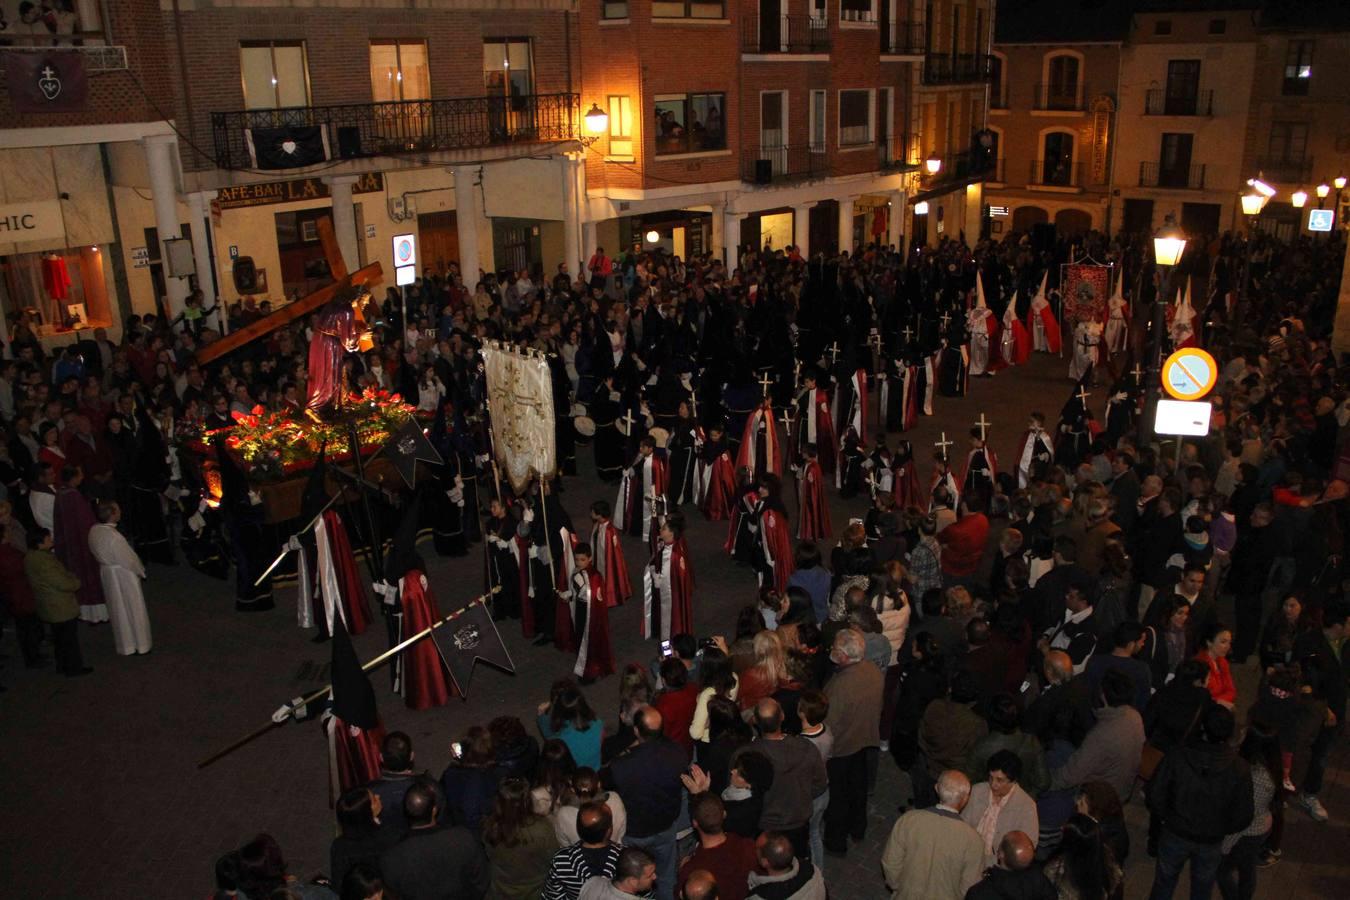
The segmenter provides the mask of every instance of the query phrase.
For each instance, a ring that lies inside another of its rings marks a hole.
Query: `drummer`
[[[615,484],[620,480],[624,463],[625,434],[623,421],[624,409],[621,395],[615,387],[612,372],[599,386],[587,405],[588,414],[577,418],[575,422],[578,433],[591,437],[597,474],[602,481]]]

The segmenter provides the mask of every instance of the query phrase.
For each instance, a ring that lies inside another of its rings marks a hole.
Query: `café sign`
[[[309,177],[294,180],[257,183],[220,188],[213,204],[218,209],[232,209],[275,204],[326,199],[331,196],[330,187],[319,177]],[[383,174],[378,172],[361,174],[351,188],[354,194],[380,192],[384,191]]]

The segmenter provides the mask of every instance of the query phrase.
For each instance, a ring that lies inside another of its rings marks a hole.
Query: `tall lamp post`
[[[1140,446],[1146,443],[1155,414],[1160,391],[1162,356],[1166,331],[1166,309],[1172,293],[1172,276],[1187,244],[1186,234],[1175,224],[1174,216],[1168,215],[1164,224],[1155,234],[1153,240],[1155,263],[1160,271],[1159,291],[1155,298],[1152,323],[1145,408],[1137,423],[1137,438]]]
[[[1333,181],[1333,185],[1336,191],[1335,221],[1337,226],[1341,226],[1341,214],[1342,192],[1345,188],[1347,184],[1347,178],[1343,175],[1338,175]]]
[[[1239,319],[1246,314],[1254,240],[1258,217],[1267,201],[1266,195],[1254,190],[1241,196],[1242,211],[1248,219],[1249,226],[1247,230],[1245,259],[1241,286],[1238,301],[1234,315],[1234,319]]]

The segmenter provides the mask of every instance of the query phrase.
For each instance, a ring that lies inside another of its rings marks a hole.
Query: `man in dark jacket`
[[[385,884],[402,900],[478,900],[487,893],[490,878],[487,860],[481,845],[467,829],[459,826],[441,827],[436,822],[439,811],[435,791],[431,784],[417,781],[407,788],[402,807],[410,829],[403,839],[381,855],[379,864]]]
[[[1225,587],[1234,594],[1235,626],[1229,665],[1241,665],[1256,648],[1261,624],[1262,596],[1277,551],[1276,530],[1273,525],[1273,509],[1269,503],[1259,503],[1247,520],[1237,519],[1237,540],[1231,555],[1231,564]]]
[[[801,736],[784,733],[783,711],[778,702],[768,697],[756,705],[754,715],[759,738],[733,755],[733,766],[739,753],[753,751],[764,754],[773,765],[772,785],[765,793],[759,825],[760,830],[781,832],[791,840],[798,857],[810,858],[809,827],[813,806],[813,798],[824,793],[829,786],[825,761],[814,744]]]
[[[1347,711],[1347,686],[1350,681],[1350,654],[1346,648],[1350,625],[1347,621],[1350,612],[1344,604],[1335,604],[1324,609],[1322,627],[1306,634],[1295,644],[1295,656],[1307,670],[1314,672],[1317,694],[1326,701],[1328,716],[1311,748],[1309,762],[1302,788],[1295,802],[1317,821],[1326,821],[1328,814],[1316,796],[1322,787],[1329,754],[1334,739],[1341,732]]]
[[[601,770],[602,785],[624,797],[628,818],[626,846],[642,848],[652,855],[657,867],[657,890],[659,900],[672,900],[677,868],[676,837],[676,821],[681,809],[683,786],[680,778],[690,763],[685,749],[664,737],[661,713],[650,706],[644,706],[633,716],[638,742]]]
[[[966,893],[965,900],[1056,900],[1058,892],[1035,863],[1035,848],[1029,836],[1020,831],[1013,831],[1006,834],[1000,842],[996,857],[997,864],[985,871],[983,878]]]
[[[1224,836],[1244,830],[1251,822],[1254,814],[1252,780],[1248,765],[1227,746],[1235,730],[1235,721],[1230,710],[1216,705],[1205,710],[1200,723],[1201,741],[1177,747],[1166,753],[1146,791],[1149,810],[1160,818],[1162,830],[1151,897],[1170,898],[1188,860],[1191,868],[1191,897],[1208,897],[1216,883]]]

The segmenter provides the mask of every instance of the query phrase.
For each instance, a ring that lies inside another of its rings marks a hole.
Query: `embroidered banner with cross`
[[[517,492],[521,491],[532,476],[552,478],[556,471],[556,438],[552,378],[547,359],[538,353],[489,342],[481,350],[484,362],[495,458]]]
[[[88,82],[83,54],[77,50],[41,52],[4,52],[2,61],[8,92],[14,113],[66,112],[83,110],[87,104]]]

